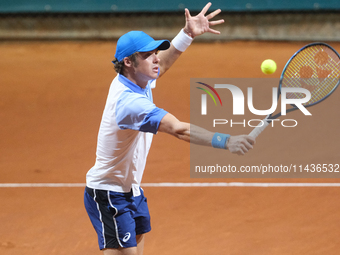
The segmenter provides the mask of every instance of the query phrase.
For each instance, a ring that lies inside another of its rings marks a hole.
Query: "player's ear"
[[[126,57],[123,59],[125,66],[130,67],[133,65],[133,64],[130,58],[128,57]]]

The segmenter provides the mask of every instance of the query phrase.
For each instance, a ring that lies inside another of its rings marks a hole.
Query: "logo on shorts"
[[[123,242],[127,242],[129,240],[131,236],[130,232],[127,232],[124,237],[123,240]]]

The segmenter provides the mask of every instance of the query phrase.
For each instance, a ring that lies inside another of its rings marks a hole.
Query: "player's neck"
[[[127,72],[123,74],[125,75],[124,76],[132,82],[142,88],[145,89],[146,85],[147,87],[148,81],[148,80],[140,78],[139,76],[135,75],[135,73]]]

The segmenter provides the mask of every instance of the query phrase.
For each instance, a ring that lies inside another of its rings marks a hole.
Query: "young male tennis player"
[[[225,22],[223,20],[213,21],[208,21],[220,13],[219,9],[206,16],[205,15],[211,5],[209,2],[197,16],[191,16],[189,10],[185,9],[186,25],[171,42],[167,40],[155,40],[143,32],[139,31],[132,31],[120,37],[117,43],[114,65],[118,74],[111,84],[98,135],[96,158],[95,164],[88,172],[86,178],[87,184],[84,196],[85,207],[98,236],[99,247],[105,255],[124,254],[143,255],[144,235],[151,230],[150,223],[150,217],[146,199],[140,185],[153,135],[159,131],[165,132],[185,141],[207,146],[227,149],[231,152],[242,155],[252,148],[254,138],[245,135],[239,136],[232,136],[225,134],[213,133],[198,127],[190,131],[190,124],[182,122],[166,111],[157,107],[153,103],[151,88],[155,87],[156,79],[163,75],[192,42],[193,38],[207,32],[217,34],[221,33],[209,27]]]

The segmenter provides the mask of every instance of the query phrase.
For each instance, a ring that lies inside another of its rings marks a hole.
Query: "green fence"
[[[127,12],[172,12],[183,11],[184,7],[192,11],[199,11],[209,1],[205,0],[189,0],[185,1],[173,0],[160,1],[152,0],[139,1],[141,0],[122,0],[118,1],[102,0],[28,0],[0,0],[0,13],[104,13]],[[302,11],[336,10],[340,11],[340,0],[217,0],[213,2],[213,9],[221,8],[224,11],[236,12],[253,11]]]

